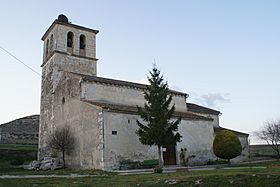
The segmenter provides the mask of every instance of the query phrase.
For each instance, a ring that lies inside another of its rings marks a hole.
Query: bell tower
[[[54,115],[54,96],[53,96],[58,84],[61,79],[63,72],[69,72],[93,76],[96,76],[97,72],[96,46],[96,36],[99,31],[70,23],[65,15],[59,15],[57,19],[52,23],[43,36],[41,40],[44,42],[43,53],[42,73],[41,92],[40,124],[39,131],[39,150],[38,156],[39,160],[48,150],[44,150],[46,146],[46,139],[48,134],[52,131]]]
[[[43,61],[42,68],[44,69],[48,66],[56,66],[60,70],[89,75],[96,75],[97,71],[96,46],[96,36],[99,31],[88,28],[70,23],[65,15],[59,15],[57,19],[51,25],[41,39],[44,43],[43,57]]]

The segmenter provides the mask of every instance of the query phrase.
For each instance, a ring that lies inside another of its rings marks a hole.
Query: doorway
[[[165,165],[176,165],[176,151],[175,146],[168,146],[170,147],[166,147],[166,149],[163,153],[164,166]]]

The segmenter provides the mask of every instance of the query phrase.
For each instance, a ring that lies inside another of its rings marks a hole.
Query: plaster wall
[[[140,106],[144,106],[145,101],[144,97],[143,90],[127,87],[103,84],[84,82],[83,82],[81,86],[82,87],[81,92],[81,98],[88,100],[105,102],[118,104],[125,105],[136,106],[136,105]],[[173,95],[173,101],[175,105],[177,111],[185,111],[187,110],[186,105],[186,99],[184,96],[178,95]]]
[[[219,115],[209,114],[202,113],[194,112],[189,111],[189,112],[199,115],[206,117],[212,118],[213,119],[212,124],[214,127],[219,127]]]
[[[66,162],[70,167],[74,167],[88,169],[102,169],[102,165],[103,161],[102,157],[103,143],[102,145],[103,133],[103,127],[101,122],[102,120],[102,113],[101,109],[92,105],[80,101],[80,90],[79,83],[80,77],[69,73],[64,73],[62,77],[54,94],[54,104],[53,108],[54,114],[53,121],[53,125],[51,128],[50,133],[54,132],[55,128],[60,128],[65,126],[69,126],[75,141],[74,144],[74,150],[72,150],[70,154],[66,155]]]
[[[129,160],[138,161],[142,161],[148,159],[157,159],[157,149],[155,146],[149,147],[151,146],[146,146],[140,143],[139,139],[135,132],[138,128],[137,123],[136,125],[136,120],[138,116],[134,115],[124,114],[118,113],[104,112],[104,140],[105,144],[104,153],[104,168],[107,170],[115,169],[119,169],[119,165],[120,161]],[[112,134],[112,131],[116,131],[118,134]]]
[[[54,132],[58,128],[68,126],[74,136],[75,141],[74,150],[68,155],[66,155],[66,163],[71,167],[98,169],[102,169],[103,160],[102,153],[103,146],[102,143],[102,133],[103,135],[102,123],[100,123],[100,119],[102,119],[102,112],[99,108],[80,101],[80,77],[69,73],[62,73],[58,81],[56,89],[51,93],[45,94],[45,96],[51,96],[51,103],[44,103],[42,112],[48,111],[49,115],[40,115],[44,122],[40,126],[40,134],[39,159],[54,153],[48,148],[47,144],[49,135]]]
[[[247,161],[249,156],[249,151],[248,136],[242,135],[238,135],[238,137],[240,141],[242,146],[242,150],[241,155],[231,160],[233,162],[238,162]]]
[[[190,159],[190,163],[195,162],[204,162],[212,159],[215,157],[212,150],[212,146],[214,139],[214,132],[213,128],[212,121],[194,120],[182,120],[180,125],[179,126],[179,131],[182,136],[182,141],[177,144],[177,161],[179,160],[179,156],[181,148],[187,148],[187,153],[190,155],[195,155],[195,158]]]
[[[105,169],[118,169],[120,161],[124,160],[128,160],[141,161],[148,159],[156,159],[158,158],[156,146],[146,146],[141,144],[138,136],[134,133],[138,128],[136,120],[140,117],[136,115],[116,113],[108,112],[104,112],[104,139],[105,143],[104,156]],[[179,132],[183,137],[181,142],[177,143],[176,150],[177,164],[180,164],[179,156],[181,148],[188,148],[188,154],[197,156],[193,159],[189,162],[204,162],[215,158],[212,151],[212,145],[214,138],[214,134],[213,127],[211,123],[207,121],[198,120],[194,121],[190,120],[182,120],[179,126]],[[117,134],[113,134],[113,130],[117,132]]]
[[[102,140],[103,138],[102,133],[103,135],[102,123],[98,123],[102,120],[102,111],[98,108],[83,102],[78,99],[66,99],[65,104],[57,106],[55,110],[56,113],[54,121],[54,129],[66,126],[69,126],[72,134],[74,137],[74,148],[70,154],[66,155],[66,162],[68,166],[73,168],[94,169],[103,169],[103,160],[102,155],[103,147]],[[58,102],[61,100],[58,98]]]

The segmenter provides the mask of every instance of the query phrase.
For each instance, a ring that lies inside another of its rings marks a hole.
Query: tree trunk
[[[228,166],[230,166],[230,159],[228,159]]]
[[[63,168],[65,168],[65,151],[63,149],[62,154],[63,164]]]
[[[161,156],[162,158],[161,153],[161,146],[158,145],[158,152],[159,164],[159,168],[162,168],[163,166],[162,160]]]

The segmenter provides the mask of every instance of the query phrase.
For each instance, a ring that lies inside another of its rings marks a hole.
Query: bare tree
[[[60,151],[62,155],[63,163],[63,168],[65,168],[65,153],[69,154],[73,149],[74,147],[74,138],[72,133],[71,132],[69,127],[68,126],[64,126],[66,127],[58,128],[49,136],[48,146],[52,149]]]
[[[262,130],[257,133],[257,136],[262,140],[266,141],[272,148],[275,152],[276,152],[278,161],[280,157],[280,120],[273,120],[265,122],[265,124]]]

